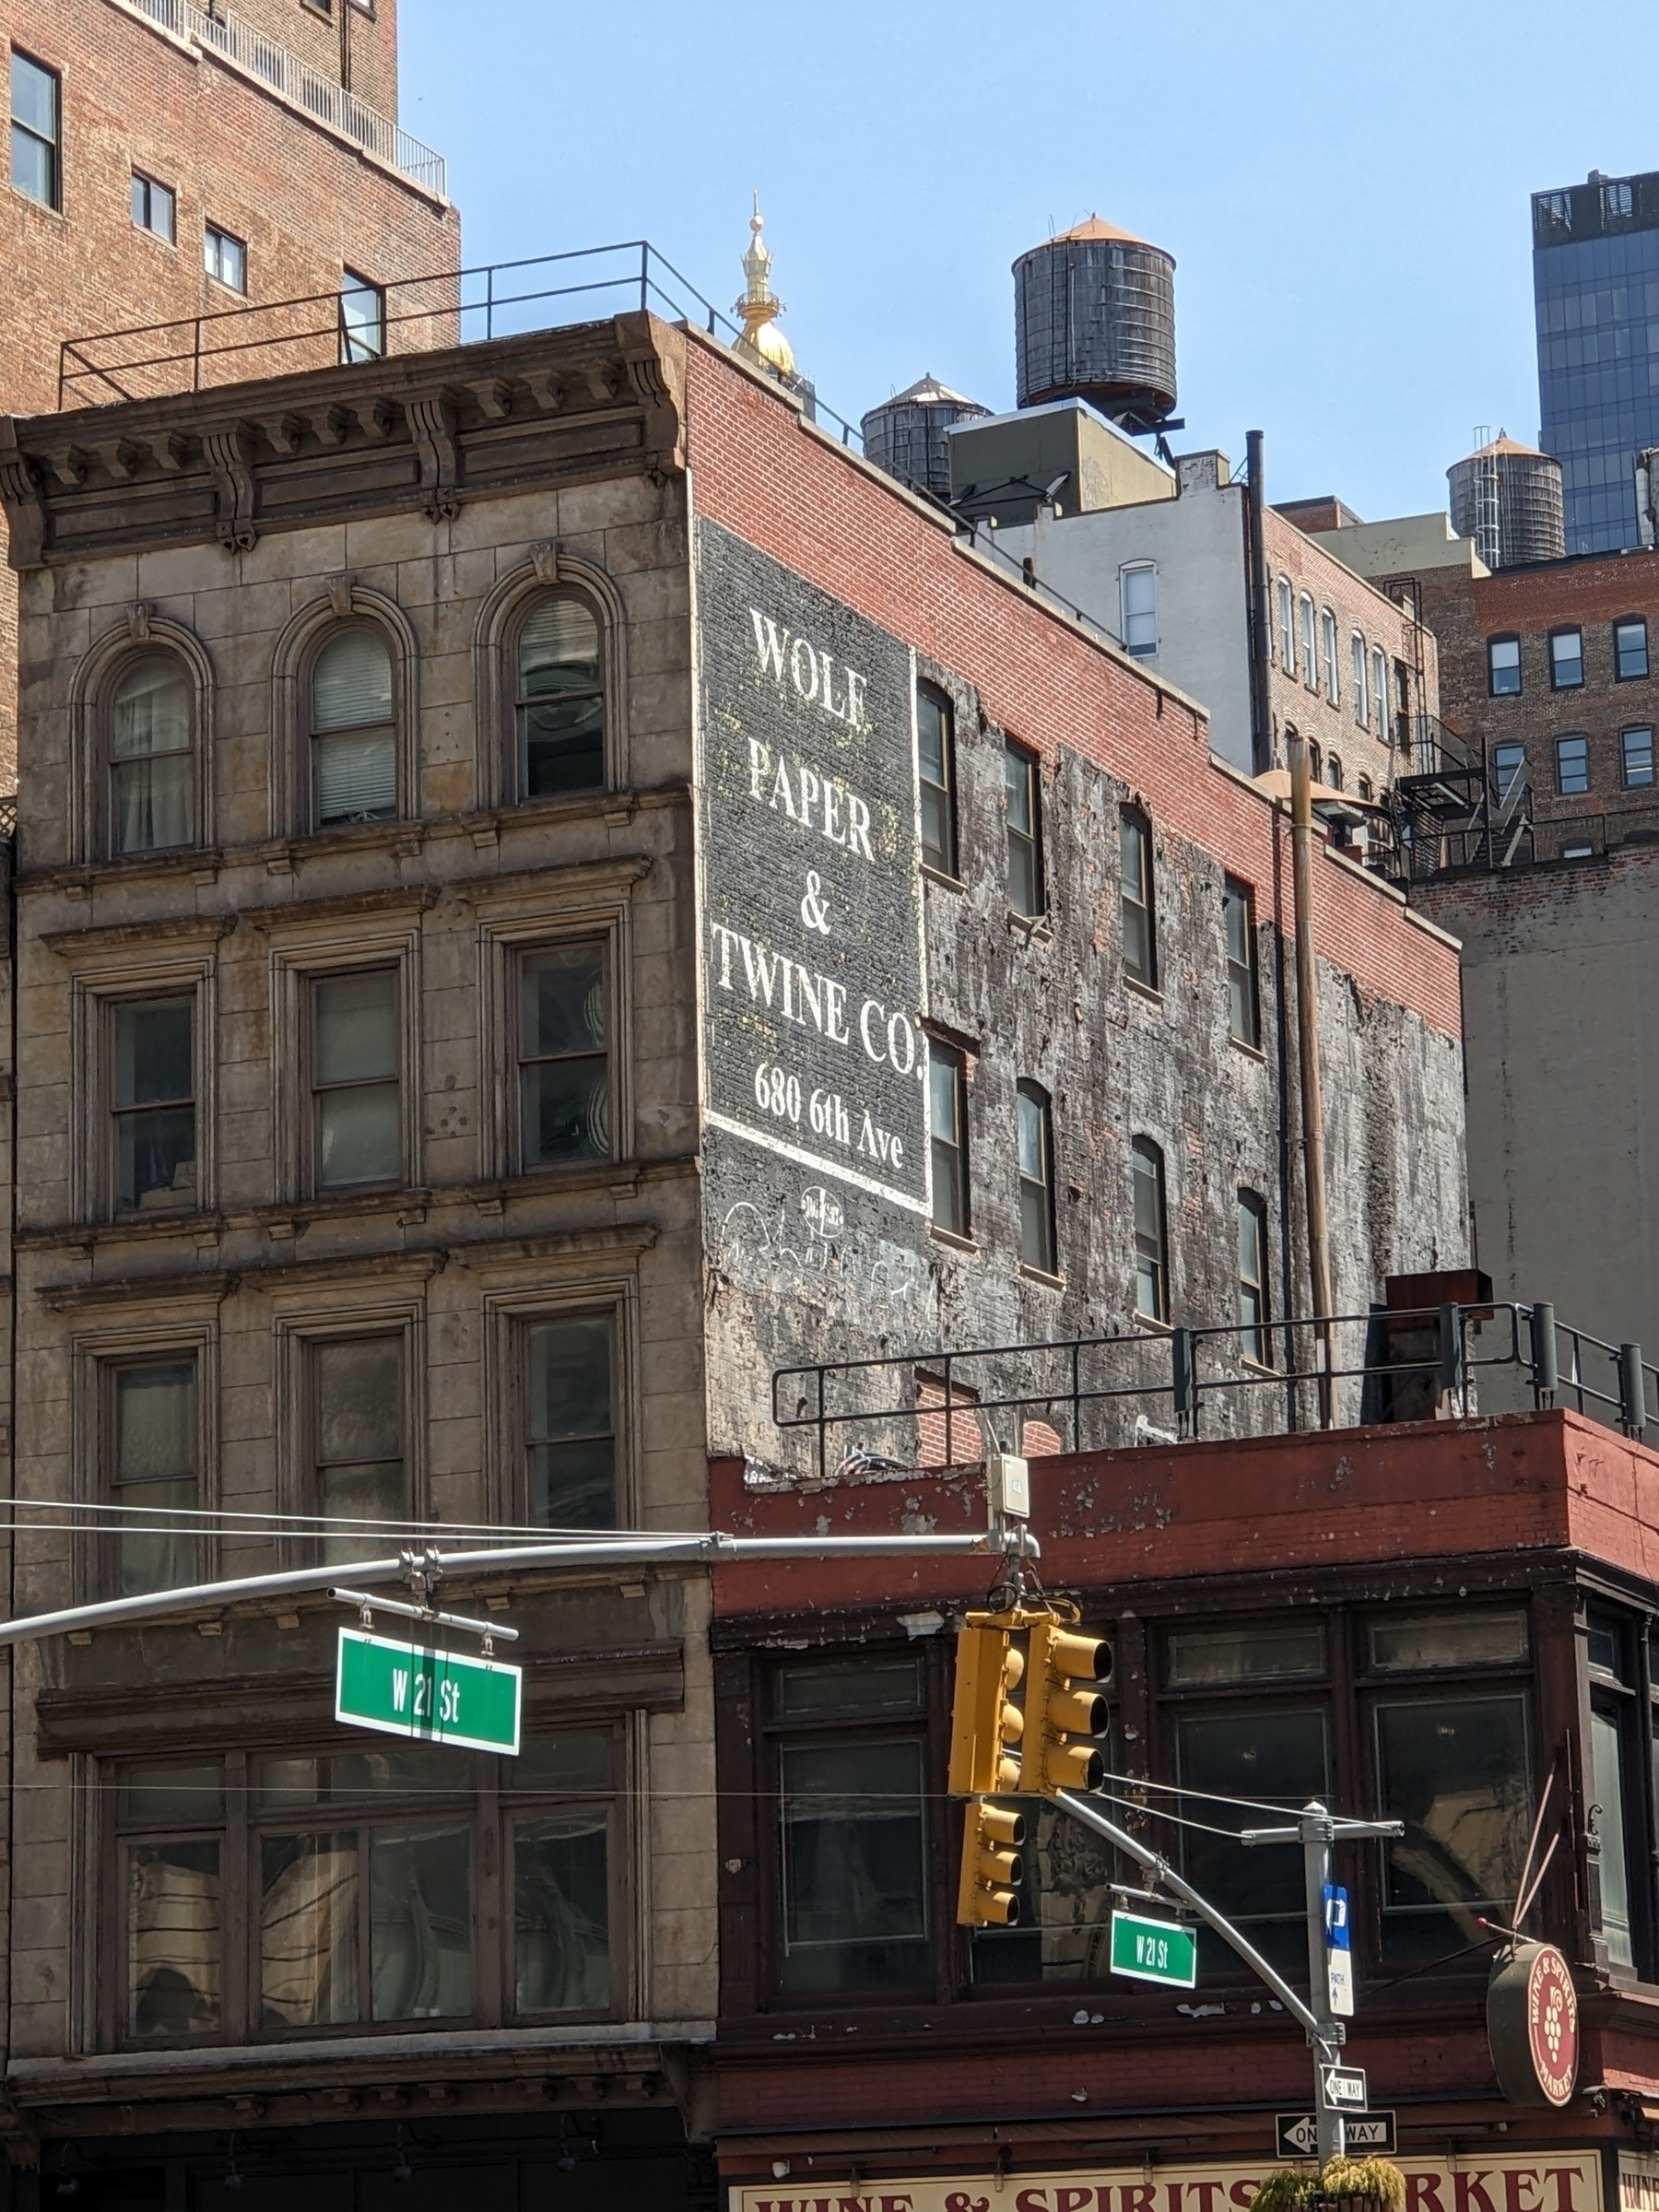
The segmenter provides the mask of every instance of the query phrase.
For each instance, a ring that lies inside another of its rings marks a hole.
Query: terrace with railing
[[[446,166],[443,158],[240,17],[223,8],[209,13],[191,0],[123,0],[123,4],[182,42],[206,52],[247,76],[290,106],[344,137],[438,200],[447,197]]]

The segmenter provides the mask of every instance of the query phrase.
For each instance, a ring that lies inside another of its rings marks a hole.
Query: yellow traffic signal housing
[[[1019,1914],[1018,1889],[1023,1876],[1019,1848],[1024,1842],[1024,1821],[1018,1812],[974,1799],[966,1806],[957,1921],[962,1925],[1004,1927],[1018,1924]]]
[[[950,1794],[976,1796],[1014,1793],[1019,1786],[1020,1765],[1018,1752],[1024,1719],[1009,1697],[1021,1679],[1025,1665],[1023,1654],[1012,1644],[1008,1623],[992,1616],[971,1617],[958,1636],[948,1780]]]
[[[1111,1679],[1112,1645],[1096,1638],[1067,1632],[1053,1617],[1034,1618],[1030,1626],[1027,1670],[1025,1747],[1021,1762],[1020,1787],[1023,1794],[1053,1795],[1061,1790],[1091,1791],[1099,1786],[1105,1771],[1102,1755],[1095,1740],[1105,1734],[1108,1716],[1106,1700],[1091,1685]]]

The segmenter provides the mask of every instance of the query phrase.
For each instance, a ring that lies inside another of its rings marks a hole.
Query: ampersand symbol
[[[828,912],[828,900],[821,897],[820,878],[817,871],[808,871],[806,879],[806,892],[801,902],[800,911],[803,923],[807,927],[826,935],[831,934]]]

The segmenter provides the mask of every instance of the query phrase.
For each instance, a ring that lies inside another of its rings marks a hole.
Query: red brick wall
[[[1620,734],[1627,725],[1659,725],[1659,553],[1639,552],[1570,559],[1474,579],[1453,570],[1423,576],[1425,615],[1441,641],[1442,712],[1450,727],[1489,745],[1518,741],[1525,747],[1536,808],[1542,816],[1653,810],[1659,804],[1659,787],[1624,789]],[[1558,693],[1550,688],[1547,640],[1552,629],[1573,624],[1583,629],[1586,682],[1581,688]],[[1649,623],[1651,677],[1620,682],[1616,678],[1612,626],[1617,618],[1642,615]],[[1487,641],[1509,633],[1521,638],[1524,688],[1521,696],[1493,699],[1488,695]],[[1590,739],[1591,794],[1557,796],[1554,744],[1563,735],[1584,735]]]
[[[270,302],[338,288],[343,265],[383,281],[459,265],[459,212],[422,194],[224,66],[192,55],[112,0],[15,0],[8,18],[9,41],[62,76],[63,211],[44,209],[8,185],[0,193],[0,237],[7,275],[6,313],[0,324],[0,408],[21,415],[50,411],[57,406],[59,346],[64,339],[239,306],[238,298],[205,276],[202,261],[203,221],[209,218],[248,241],[249,299]],[[15,779],[16,590],[9,571],[0,571],[0,789]],[[384,110],[395,73],[394,17],[353,11],[352,33],[380,58],[357,83],[361,98]],[[177,192],[177,244],[171,247],[132,224],[129,179],[137,167]],[[324,24],[302,6],[256,0],[252,13],[298,52]]]
[[[1020,588],[959,550],[950,535],[894,486],[805,426],[786,400],[695,334],[688,350],[688,447],[697,508],[978,688],[988,716],[1053,759],[1070,747],[1130,786],[1163,830],[1191,841],[1255,888],[1260,917],[1290,930],[1288,827],[1254,791],[1211,763],[1203,712],[1166,691],[1153,677],[1061,622]],[[1318,873],[1314,937],[1321,955],[1353,976],[1362,992],[1407,1007],[1447,1036],[1460,1031],[1456,952],[1423,929],[1382,887],[1331,862]]]

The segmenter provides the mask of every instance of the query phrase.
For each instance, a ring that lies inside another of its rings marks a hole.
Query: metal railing
[[[1536,1410],[1561,1404],[1639,1440],[1659,1410],[1659,1373],[1632,1341],[1615,1345],[1558,1322],[1552,1305],[1541,1302],[1370,1311],[1318,1322],[1307,1316],[1259,1325],[1234,1323],[781,1367],[772,1376],[772,1418],[780,1430],[812,1432],[818,1479],[853,1472],[936,1473],[978,1464],[988,1448],[1020,1450],[1038,1423],[1043,1450],[1075,1453],[1199,1439],[1209,1418],[1216,1434],[1287,1433],[1315,1425],[1319,1395],[1331,1392],[1346,1425],[1477,1411],[1481,1374],[1508,1375]],[[877,1447],[830,1450],[860,1430]]]
[[[638,240],[394,280],[380,288],[384,309],[379,320],[384,351],[400,354],[533,333],[636,310],[698,325],[732,345],[742,331],[648,241]],[[67,339],[60,347],[59,407],[65,409],[170,395],[371,359],[360,324],[347,321],[347,302],[361,297],[362,286],[238,307]],[[798,398],[808,419],[831,425],[844,445],[862,451],[862,432],[803,381],[769,372]],[[157,5],[187,5],[189,0],[157,0]]]
[[[126,4],[182,40],[197,44],[258,80],[288,104],[330,127],[438,198],[447,197],[446,165],[443,158],[240,17],[225,10],[210,14],[189,0],[126,0]]]

